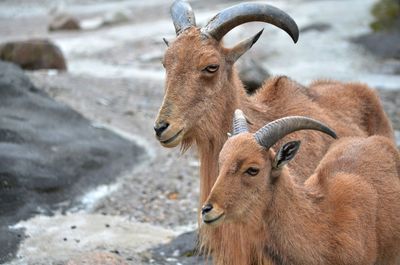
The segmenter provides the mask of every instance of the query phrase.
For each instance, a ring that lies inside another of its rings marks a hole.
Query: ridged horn
[[[186,2],[181,0],[176,0],[172,5],[170,10],[176,33],[178,35],[184,31],[187,28],[191,26],[195,26],[196,25],[194,13],[189,3]]]
[[[316,120],[307,117],[301,116],[291,116],[282,118],[269,123],[258,130],[254,135],[257,142],[264,147],[268,149],[285,136],[293,132],[307,129],[320,131],[327,134],[336,139],[337,137],[336,133],[326,125]]]
[[[224,9],[212,18],[202,30],[202,32],[211,36],[218,41],[222,39],[225,34],[235,27],[244,23],[255,21],[265,22],[276,26],[288,33],[295,43],[297,42],[299,35],[298,27],[296,23],[288,14],[277,8],[266,4],[258,3],[241,3],[228,8]]]
[[[233,130],[232,135],[236,135],[240,133],[243,133],[248,132],[248,128],[246,119],[243,112],[239,109],[236,109],[234,113],[233,124]]]

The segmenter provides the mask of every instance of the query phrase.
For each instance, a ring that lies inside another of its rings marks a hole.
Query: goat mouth
[[[170,138],[166,140],[160,141],[162,144],[167,145],[173,142],[183,131],[183,129],[182,129],[175,134],[175,135]]]
[[[216,224],[217,222],[217,221],[221,220],[224,215],[224,213],[221,214],[215,218],[210,220],[205,220],[203,217],[203,221],[204,223],[209,225],[210,224]]]

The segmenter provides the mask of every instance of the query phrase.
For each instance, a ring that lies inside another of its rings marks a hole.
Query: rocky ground
[[[76,0],[64,1],[64,10],[76,16],[88,28],[77,31],[65,32],[48,32],[47,27],[50,20],[49,11],[55,8],[54,1],[5,0],[0,3],[0,42],[42,37],[50,38],[60,47],[66,58],[68,70],[64,72],[42,70],[27,73],[34,84],[53,98],[77,111],[99,128],[105,128],[145,148],[148,158],[135,167],[114,178],[112,183],[104,184],[89,190],[80,200],[81,207],[73,207],[64,212],[56,211],[50,216],[39,215],[14,224],[13,228],[21,232],[21,241],[14,257],[3,261],[8,264],[83,264],[83,260],[112,259],[120,264],[201,264],[199,259],[191,256],[195,237],[193,233],[184,234],[195,229],[199,182],[198,177],[198,162],[194,149],[182,154],[176,149],[163,149],[153,136],[153,122],[163,97],[164,72],[160,63],[165,46],[161,38],[174,39],[174,29],[168,14],[168,8],[172,1],[153,0],[143,1],[112,1]],[[268,25],[253,23],[234,30],[225,38],[228,46],[264,27],[263,36],[246,56],[258,62],[271,74],[286,74],[305,85],[317,78],[331,78],[346,81],[361,81],[378,88],[384,106],[391,119],[396,130],[400,132],[400,61],[394,58],[383,58],[373,54],[354,42],[353,38],[369,32],[368,24],[372,20],[368,10],[374,1],[369,0],[337,1],[275,0],[273,4],[285,10],[295,18],[301,29],[299,44],[294,45],[285,34]],[[191,1],[197,17],[198,24],[203,24],[219,10],[238,1],[199,1]],[[126,19],[114,24],[93,28],[103,18],[117,13],[126,14]]]

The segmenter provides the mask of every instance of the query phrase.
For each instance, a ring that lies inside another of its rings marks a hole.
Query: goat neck
[[[314,244],[310,245],[309,242],[314,242],[320,246],[327,244],[324,240],[323,234],[329,232],[329,224],[322,212],[326,210],[314,206],[316,202],[323,200],[321,193],[317,190],[309,190],[302,185],[296,183],[289,173],[289,169],[284,167],[281,174],[272,187],[272,200],[264,210],[265,217],[264,232],[270,239],[264,252],[277,264],[308,264],[309,260],[315,260],[315,264],[323,264],[318,255],[314,254]],[[309,256],[305,260],[301,260],[305,248]],[[321,229],[327,230],[322,234]]]

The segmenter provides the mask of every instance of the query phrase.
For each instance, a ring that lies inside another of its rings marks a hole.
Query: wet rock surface
[[[118,264],[132,264],[139,265],[143,264],[143,253],[154,245],[165,244],[177,235],[172,230],[138,222],[130,218],[123,216],[114,216],[95,213],[74,212],[63,214],[55,214],[52,216],[36,216],[27,221],[22,221],[13,227],[13,229],[24,229],[24,241],[19,245],[18,258],[9,264],[70,264],[107,264],[107,261],[114,262]]]
[[[19,241],[21,234],[10,231],[4,228],[36,214],[49,214],[56,209],[65,209],[79,205],[79,197],[84,195],[87,190],[101,184],[108,184],[124,171],[130,169],[146,157],[146,151],[137,145],[103,128],[97,128],[80,114],[63,104],[56,102],[34,86],[20,68],[12,64],[0,62],[0,228],[0,245],[9,247],[0,249],[0,260],[12,256],[16,249],[12,242]]]
[[[32,70],[45,69],[49,69],[66,70],[67,66],[63,55],[61,51],[52,41],[45,39],[32,39],[24,41],[13,41],[0,44],[0,60],[12,62],[20,66],[24,69]]]

